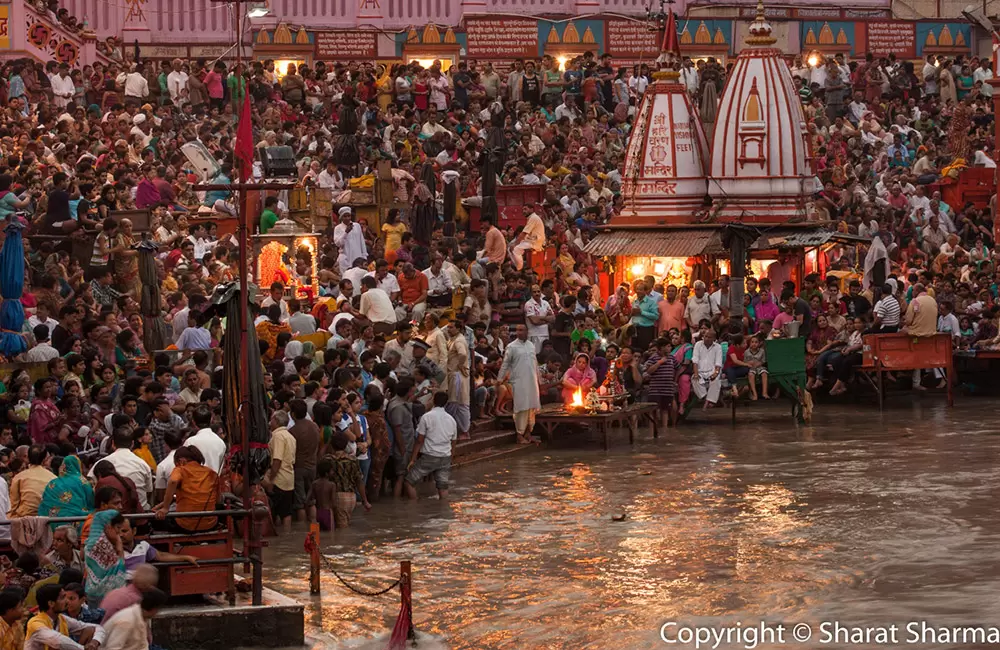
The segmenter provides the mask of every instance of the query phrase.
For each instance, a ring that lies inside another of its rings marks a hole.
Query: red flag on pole
[[[249,93],[246,92],[240,114],[236,136],[234,154],[235,160],[240,173],[240,180],[245,183],[251,178],[253,170],[254,154],[254,147],[250,100]]]
[[[673,54],[679,59],[681,54],[677,30],[677,26],[673,12],[672,7],[668,5],[668,15],[663,40],[661,47],[661,53],[666,53]]]

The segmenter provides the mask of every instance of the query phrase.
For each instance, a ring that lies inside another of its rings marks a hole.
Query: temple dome
[[[705,207],[708,188],[706,174],[709,157],[708,142],[703,125],[683,86],[679,81],[679,73],[672,69],[681,59],[676,25],[672,13],[669,17],[659,62],[660,70],[654,74],[654,81],[646,90],[636,118],[626,153],[622,190],[624,206],[620,214],[613,218],[612,225],[631,227],[684,223],[691,223],[697,213]]]
[[[719,105],[713,141],[709,174],[713,180],[709,188],[717,217],[726,220],[768,223],[783,222],[805,216],[806,200],[818,189],[818,182],[811,168],[804,114],[791,74],[780,50],[775,48],[770,25],[766,20],[762,2],[758,1],[756,19],[750,25],[746,48],[739,55],[729,76]]]

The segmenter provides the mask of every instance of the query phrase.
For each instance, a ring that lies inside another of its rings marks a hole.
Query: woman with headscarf
[[[580,353],[576,355],[573,365],[564,373],[562,381],[564,402],[571,402],[574,394],[579,388],[585,396],[596,383],[596,373],[590,366],[590,356],[584,353]]]
[[[39,516],[46,517],[73,517],[89,515],[94,507],[94,493],[91,484],[84,478],[80,461],[77,456],[66,456],[61,464],[58,477],[50,481],[43,492],[38,511]],[[60,524],[49,524],[54,529]]]
[[[118,526],[124,522],[124,517],[116,510],[105,510],[95,514],[84,548],[84,554],[86,570],[86,594],[90,607],[98,607],[106,594],[115,589],[125,586],[127,579],[122,542],[118,533]]]
[[[283,359],[285,368],[285,375],[294,375],[298,374],[293,363],[297,357],[302,356],[304,347],[302,342],[295,340],[291,340],[285,346]]]
[[[627,283],[622,283],[617,289],[615,293],[606,300],[604,311],[612,328],[615,329],[622,327],[630,321],[632,314],[632,306],[628,296],[629,286]]]

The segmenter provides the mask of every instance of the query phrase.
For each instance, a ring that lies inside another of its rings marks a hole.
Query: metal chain
[[[362,596],[373,597],[383,595],[400,585],[400,580],[396,579],[394,582],[384,589],[377,591],[367,591],[356,587],[347,582],[336,570],[332,562],[324,556],[321,556],[327,567],[342,584],[351,591]]]

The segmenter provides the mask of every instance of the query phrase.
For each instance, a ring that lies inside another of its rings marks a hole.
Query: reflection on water
[[[451,503],[382,501],[370,514],[358,513],[352,528],[323,538],[323,553],[334,559],[343,574],[373,590],[395,579],[400,559],[413,559],[415,626],[437,640],[419,647],[463,649],[664,648],[658,629],[667,620],[714,626],[727,623],[839,621],[848,625],[885,625],[925,619],[932,625],[1000,624],[994,605],[1000,590],[1000,517],[997,513],[999,437],[993,425],[999,410],[990,403],[976,402],[950,412],[944,407],[907,408],[879,414],[871,408],[823,408],[810,426],[797,429],[782,409],[751,416],[736,430],[716,414],[712,423],[691,424],[662,438],[627,447],[546,450],[456,472]],[[398,591],[376,598],[357,597],[324,572],[322,600],[308,597],[308,567],[300,536],[272,543],[267,555],[267,585],[307,603],[307,630],[330,648],[385,647],[369,640],[391,630],[398,610]]]

